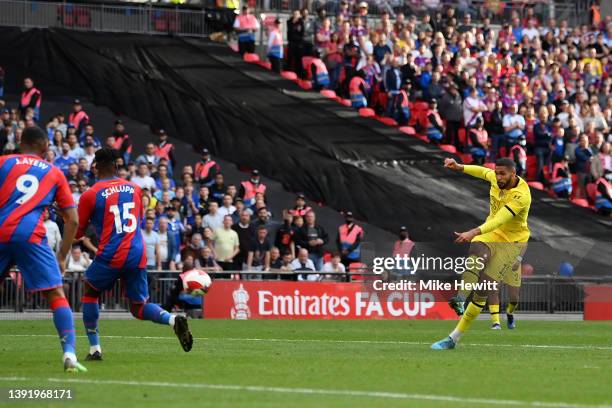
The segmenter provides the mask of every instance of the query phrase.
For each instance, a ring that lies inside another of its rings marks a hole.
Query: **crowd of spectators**
[[[342,0],[336,15],[328,16],[325,9],[320,9],[314,17],[305,10],[295,10],[286,23],[286,51],[278,55],[284,56],[284,69],[293,71],[304,80],[310,80],[314,89],[330,89],[355,108],[372,109],[377,115],[388,117],[401,126],[408,125],[430,142],[453,147],[465,162],[490,163],[503,156],[511,157],[516,161],[520,174],[540,183],[553,194],[595,207],[600,212],[609,214],[612,204],[610,194],[612,176],[611,137],[612,117],[612,16],[602,16],[595,2],[589,15],[590,23],[570,28],[568,21],[541,20],[531,7],[513,11],[506,23],[494,27],[486,16],[476,24],[467,8],[464,12],[452,7],[439,8],[420,17],[387,11],[373,18],[368,12],[368,4]],[[278,35],[278,21],[268,29]],[[268,55],[274,45],[270,42]]]
[[[195,267],[218,273],[217,277],[233,278],[239,276],[230,272],[249,270],[257,273],[246,277],[260,277],[265,274],[284,279],[314,280],[329,279],[344,280],[346,276],[332,275],[333,272],[344,273],[349,265],[362,269],[360,250],[364,232],[354,221],[351,212],[345,212],[346,222],[338,228],[335,242],[323,227],[317,223],[315,211],[307,205],[304,194],[298,194],[294,207],[280,211],[276,220],[272,216],[272,209],[268,200],[267,189],[258,170],[252,170],[244,180],[228,180],[208,149],[202,149],[200,161],[178,168],[173,146],[163,128],[156,131],[141,153],[133,149],[129,131],[121,120],[116,121],[111,134],[101,135],[96,130],[95,120],[84,109],[80,100],[74,100],[72,111],[67,114],[59,113],[45,121],[39,119],[43,93],[26,77],[19,105],[10,110],[1,99],[0,144],[3,154],[18,153],[22,131],[28,126],[39,126],[48,132],[50,146],[44,158],[62,170],[68,181],[77,205],[81,195],[97,181],[94,159],[95,151],[104,146],[118,150],[117,174],[142,188],[143,215],[142,228],[147,254],[147,269],[179,271]],[[91,225],[83,239],[76,244],[68,261],[67,269],[84,270],[97,252],[97,237]],[[62,221],[51,208],[44,216],[49,245],[57,252],[61,239]],[[297,271],[326,272],[326,274],[298,274]]]

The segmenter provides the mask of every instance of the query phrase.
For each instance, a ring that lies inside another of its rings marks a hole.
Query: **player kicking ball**
[[[462,318],[448,337],[433,344],[431,348],[436,350],[453,349],[459,340],[478,316],[485,305],[489,295],[494,293],[489,288],[495,287],[498,282],[505,282],[510,288],[510,297],[508,315],[511,316],[518,301],[518,290],[520,286],[520,265],[530,234],[527,221],[531,200],[530,190],[526,181],[516,175],[516,166],[513,160],[503,158],[496,161],[494,170],[479,166],[458,164],[453,158],[446,158],[444,164],[446,168],[488,181],[490,185],[490,213],[485,223],[480,226],[463,233],[456,233],[456,243],[471,243],[468,257],[480,259],[470,263],[475,266],[462,274],[463,283],[482,283],[481,287],[473,292],[472,299],[463,311],[466,293],[460,293],[448,302]],[[515,325],[509,320],[509,327]]]
[[[148,303],[148,287],[146,265],[146,249],[140,226],[143,214],[141,189],[137,185],[116,176],[116,164],[117,154],[114,149],[102,148],[96,152],[94,160],[100,182],[96,183],[80,197],[78,212],[78,225],[77,238],[82,237],[88,225],[92,223],[99,240],[98,251],[94,260],[85,273],[84,278],[85,287],[82,299],[83,319],[90,346],[90,350],[86,360],[102,360],[102,352],[99,339],[98,321],[99,317],[99,299],[101,292],[112,287],[117,279],[121,278],[130,304],[130,311],[134,317],[173,327],[183,349],[187,352],[192,349],[193,339],[185,316],[172,314],[162,309],[158,304]]]
[[[60,169],[42,159],[47,151],[49,140],[45,132],[36,127],[28,127],[23,132],[20,145],[21,154],[17,154],[0,157],[0,281],[13,263],[17,265],[23,277],[26,289],[33,292],[39,291],[46,299],[53,313],[53,320],[59,336],[63,353],[64,371],[71,373],[88,371],[77,360],[75,349],[76,341],[72,311],[63,291],[63,282],[62,278],[66,257],[70,250],[77,228],[77,211],[68,182]],[[64,233],[57,259],[48,244],[42,215],[53,202],[57,203],[60,214],[64,221]]]

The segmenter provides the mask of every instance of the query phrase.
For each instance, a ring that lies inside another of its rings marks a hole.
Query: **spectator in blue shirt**
[[[73,163],[77,164],[77,159],[70,155],[71,150],[68,142],[63,142],[62,145],[61,155],[55,159],[54,163],[67,177],[69,166]]]
[[[545,106],[539,110],[538,120],[534,126],[534,135],[535,153],[537,161],[537,176],[541,174],[542,169],[550,164],[552,136],[552,129],[548,120],[548,112]]]
[[[579,139],[579,144],[575,151],[575,168],[577,175],[578,188],[576,194],[579,199],[585,196],[585,189],[590,180],[590,163],[593,153],[590,147],[588,138],[586,134],[582,134]]]

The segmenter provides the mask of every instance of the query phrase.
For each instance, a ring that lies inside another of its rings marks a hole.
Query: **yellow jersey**
[[[519,182],[517,186],[509,190],[501,189],[498,187],[494,170],[479,166],[471,165],[464,165],[464,173],[487,181],[491,184],[490,193],[490,212],[484,224],[480,226],[481,234],[485,234],[489,232],[493,231],[508,242],[526,242],[529,240],[530,232],[527,221],[531,202],[530,188],[525,180],[519,177]]]

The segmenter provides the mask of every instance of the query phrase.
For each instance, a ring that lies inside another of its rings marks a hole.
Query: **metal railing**
[[[212,32],[213,28],[209,22],[211,18],[210,12],[205,9],[185,9],[177,7],[154,7],[150,5],[133,4],[127,5],[117,5],[34,1],[22,0],[0,0],[0,26],[15,26],[25,28],[61,28],[88,31],[117,32],[148,34],[170,34],[184,36],[204,37]]]
[[[542,276],[524,276],[521,289],[519,309],[523,312],[556,313],[579,313],[583,312],[584,285],[612,284],[612,277],[604,278],[567,278],[554,275],[544,275]],[[0,313],[9,313],[25,315],[30,312],[49,311],[48,306],[43,296],[39,293],[28,293],[18,275],[13,275],[0,283]],[[175,287],[179,271],[149,271],[149,293],[151,302],[162,304],[166,303]],[[241,279],[252,280],[280,280],[285,279],[294,280],[298,274],[319,274],[319,272],[287,272],[273,271],[269,272],[247,271],[210,272],[214,279],[229,279],[230,275],[239,275]],[[107,312],[127,312],[129,305],[123,294],[121,282],[117,281],[112,289],[104,292],[100,299],[101,309]],[[80,311],[81,305],[80,299],[83,292],[82,272],[66,272],[64,279],[64,290],[74,311]],[[375,274],[368,271],[363,272],[322,274],[332,276],[329,280],[342,282],[351,281],[362,282],[382,278],[386,280],[388,276]],[[503,303],[506,296],[502,289],[501,298]]]
[[[554,16],[557,2],[550,0],[543,0],[526,2],[475,0],[469,0],[461,2],[450,0],[442,0],[435,2],[425,2],[421,0],[367,0],[369,17],[378,16],[387,11],[392,17],[401,12],[408,16],[413,15],[420,17],[440,11],[447,7],[455,8],[459,24],[464,13],[469,13],[475,23],[481,22],[484,17],[490,18],[492,25],[510,21],[510,17],[514,11],[522,18],[526,15],[527,7],[533,8],[536,16],[543,22]],[[264,12],[287,13],[297,9],[308,8],[311,14],[315,15],[320,10],[324,10],[328,16],[334,16],[341,11],[341,0],[257,0],[256,9]],[[582,5],[574,7],[574,12],[571,16],[578,15],[580,10],[587,10]],[[349,15],[353,14],[355,10],[349,9]]]

